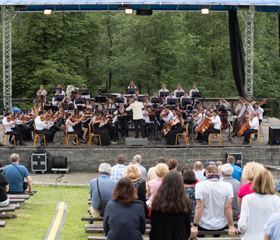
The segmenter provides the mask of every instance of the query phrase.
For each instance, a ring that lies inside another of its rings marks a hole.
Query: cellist
[[[211,123],[213,124],[210,128],[205,131],[202,137],[203,144],[206,145],[208,144],[208,140],[209,134],[214,133],[220,133],[220,131],[221,121],[217,110],[214,110],[212,111],[213,115],[210,119],[211,119]]]
[[[251,114],[252,119],[250,120],[249,121],[249,125],[250,127],[246,130],[245,130],[243,134],[244,138],[244,140],[243,144],[249,144],[249,135],[252,133],[257,133],[259,128],[259,121],[257,115],[258,114],[254,111],[252,111]]]

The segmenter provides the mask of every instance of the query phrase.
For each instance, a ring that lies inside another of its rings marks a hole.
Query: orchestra
[[[152,138],[159,135],[166,139],[166,144],[171,145],[175,145],[176,133],[182,133],[188,123],[188,136],[204,144],[208,144],[209,133],[217,133],[229,127],[229,104],[224,97],[220,98],[216,104],[212,106],[213,110],[207,109],[201,104],[201,98],[197,97],[198,89],[194,83],[191,90],[183,90],[180,84],[177,85],[177,89],[173,91],[167,89],[164,83],[161,89],[150,97],[146,94],[141,94],[132,80],[127,88],[127,95],[124,91],[114,94],[108,94],[102,91],[98,91],[97,96],[90,99],[90,91],[83,84],[80,91],[76,88],[70,85],[71,89],[67,86],[67,96],[60,85],[52,89],[53,96],[49,104],[47,97],[47,92],[42,84],[37,92],[34,102],[35,109],[24,112],[17,110],[16,115],[11,111],[7,111],[2,123],[5,127],[5,133],[14,135],[21,146],[24,141],[31,141],[33,131],[39,134],[45,134],[47,143],[53,142],[56,132],[65,133],[74,134],[78,135],[79,143],[87,143],[90,133],[99,134],[101,138],[101,146],[107,146],[120,140],[120,138],[128,137],[130,127],[134,128],[135,132],[135,138],[139,138],[139,127],[140,129],[142,138]],[[250,102],[248,99],[239,98],[237,107],[231,111],[235,117],[233,117],[233,132],[234,136],[244,136],[244,144],[248,144],[248,139],[251,133],[256,133],[262,121],[264,111],[261,105],[265,103],[265,99],[261,104],[255,101]],[[72,143],[76,145],[78,144],[75,139]],[[44,145],[43,138],[40,143]]]

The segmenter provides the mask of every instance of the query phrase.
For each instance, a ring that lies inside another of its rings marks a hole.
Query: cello
[[[202,135],[203,135],[205,131],[211,127],[212,123],[211,119],[210,118],[212,115],[208,116],[205,117],[205,118],[199,126],[198,125],[197,132],[198,132]]]
[[[170,131],[175,127],[172,123],[171,118],[170,121],[164,125],[163,129],[161,131],[163,135],[163,138],[164,136],[165,138],[168,133]]]

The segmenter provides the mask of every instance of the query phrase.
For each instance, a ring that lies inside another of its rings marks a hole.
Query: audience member
[[[5,175],[4,176],[1,172],[0,174],[0,207],[9,205],[9,197],[7,195],[8,190],[9,192],[9,187],[8,180]]]
[[[248,194],[254,193],[253,192],[253,190],[251,188],[252,182],[254,178],[260,171],[264,169],[263,165],[255,162],[250,162],[246,164],[243,170],[242,178],[248,181],[249,181],[249,183],[242,185],[239,189],[238,194],[237,192],[238,198],[238,204],[240,210],[241,208],[242,198]]]
[[[155,168],[156,166],[150,168],[149,169],[147,174],[148,178],[148,181],[155,179],[157,176],[155,170]],[[159,157],[156,162],[156,165],[159,163],[166,163],[166,162],[165,158],[161,157]]]
[[[101,163],[98,170],[99,171],[99,177],[98,178],[95,178],[90,181],[90,197],[91,197],[91,208],[90,208],[90,212],[92,217],[94,217],[94,218],[102,218],[100,217],[100,211],[98,210],[98,207],[102,198],[103,201],[107,201],[107,202],[112,199],[113,191],[115,187],[117,182],[114,180],[110,178],[111,166],[108,164],[107,163]],[[99,192],[100,192],[101,199],[99,197]],[[99,188],[99,192],[98,192],[98,188]]]
[[[195,173],[190,169],[186,169],[182,174],[183,176],[184,186],[186,190],[188,198],[191,200],[192,206],[191,222],[193,222],[195,213],[196,206],[195,191],[195,185],[197,182],[197,178],[196,180]]]
[[[149,212],[148,208],[146,204],[146,181],[140,178],[141,174],[141,172],[139,168],[136,164],[131,164],[126,167],[125,173],[125,177],[128,177],[132,182],[135,188],[136,188],[138,199],[139,200],[143,202],[144,206],[145,215],[148,216],[148,212]]]
[[[178,166],[178,161],[175,159],[171,159],[168,161],[168,165],[169,171],[173,170],[177,170]]]
[[[232,177],[240,182],[241,186],[242,184],[242,170],[239,166],[235,165],[235,157],[233,156],[228,156],[227,161],[227,163],[231,164],[231,165],[233,168],[233,173]]]
[[[203,164],[202,162],[198,160],[198,161],[195,162],[193,168],[195,173],[196,179],[200,180],[198,181],[202,181],[206,180],[206,177],[204,175],[204,171]]]
[[[107,240],[117,239],[134,240],[143,240],[142,236],[145,232],[146,226],[144,209],[143,204],[140,200],[137,200],[136,190],[132,182],[129,178],[121,178],[115,188],[113,196],[113,200],[109,201],[106,207],[103,222],[103,226],[106,237]]]
[[[167,173],[163,180],[161,185],[154,199],[152,207],[151,216],[151,230],[149,235],[151,240],[177,240],[188,239],[190,235],[190,227],[191,205],[190,200],[187,198],[182,179],[181,175],[176,171],[172,171]]]
[[[206,181],[199,182],[196,186],[195,196],[196,198],[196,207],[195,216],[191,233],[194,235],[198,235],[198,230],[223,230],[228,225],[229,228],[228,233],[230,235],[234,235],[237,233],[237,229],[234,227],[232,215],[232,209],[233,189],[231,183],[224,182],[219,180],[219,172],[217,166],[210,163],[211,164],[207,166],[205,171],[207,179]]]
[[[10,156],[10,160],[11,164],[5,167],[3,171],[3,175],[7,177],[9,185],[9,192],[7,193],[15,193],[13,194],[21,193],[25,192],[26,188],[25,190],[23,186],[24,184],[24,178],[26,178],[28,183],[29,191],[30,192],[32,192],[32,180],[27,169],[22,165],[19,164],[20,160],[19,155],[15,153],[14,153]]]
[[[118,155],[118,156],[116,160],[116,165],[113,166],[111,170],[111,174],[110,178],[116,181],[116,182],[123,177],[124,177],[125,167],[126,169],[125,165],[126,159],[124,155]]]
[[[233,219],[235,221],[237,221],[239,216],[240,212],[238,205],[238,200],[237,193],[240,187],[240,182],[232,177],[233,172],[234,170],[231,164],[227,163],[222,166],[221,170],[223,178],[222,181],[227,182],[231,184],[233,188],[233,193],[234,195],[232,203]]]
[[[154,198],[156,194],[158,189],[160,186],[162,182],[162,180],[168,171],[169,171],[167,165],[163,163],[159,163],[156,167],[155,170],[157,177],[157,178],[152,180],[147,183],[147,191],[151,193],[150,199],[147,202],[148,207],[151,207],[153,199]]]
[[[265,223],[264,232],[265,232],[264,236],[264,240],[279,240],[280,238],[280,213],[273,213],[269,218],[266,224]]]
[[[140,178],[144,180],[145,180],[147,175],[147,171],[146,168],[141,165],[142,159],[141,155],[135,155],[133,158],[133,163],[137,165],[139,168],[141,172],[141,174]]]
[[[280,212],[280,200],[279,196],[275,195],[275,191],[272,174],[266,169],[262,169],[254,178],[252,185],[252,190],[255,192],[247,195],[243,198],[242,202],[240,219],[238,223],[238,230],[244,234],[242,240],[263,240],[264,236],[264,226],[268,219],[273,213]]]

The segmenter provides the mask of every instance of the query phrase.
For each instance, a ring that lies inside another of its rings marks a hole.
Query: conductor
[[[132,110],[133,115],[133,119],[135,128],[135,138],[138,138],[139,136],[139,132],[138,125],[140,126],[141,134],[142,138],[146,138],[143,123],[143,115],[142,110],[144,107],[143,103],[142,102],[138,102],[138,99],[136,95],[133,99],[134,99],[134,103],[132,103],[128,108],[127,106],[126,111],[128,111]]]

